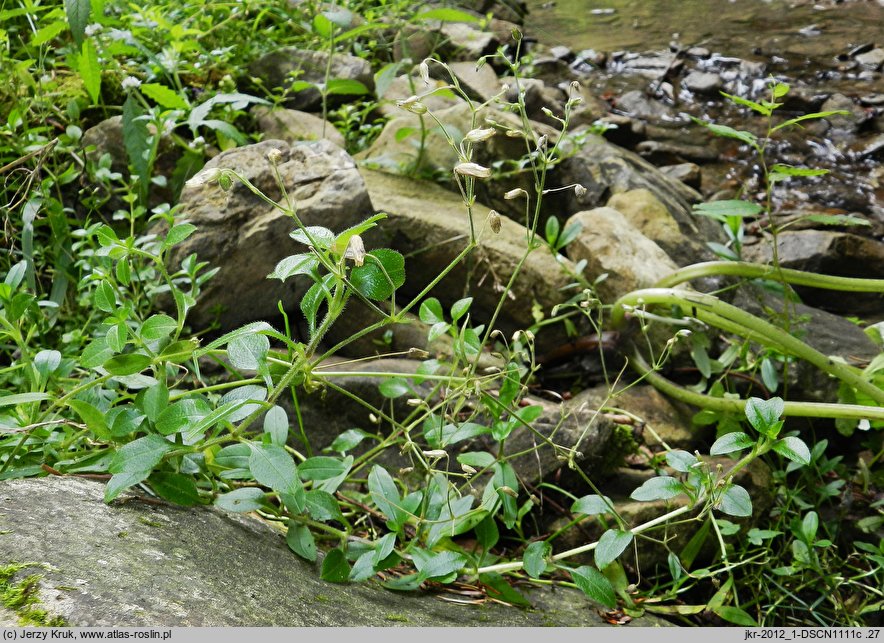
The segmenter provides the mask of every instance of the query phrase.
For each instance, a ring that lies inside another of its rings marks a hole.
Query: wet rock
[[[416,294],[435,278],[466,245],[470,228],[466,210],[460,196],[430,183],[373,171],[362,171],[373,205],[390,216],[378,225],[386,244],[406,255],[415,255],[415,260],[406,260],[407,281],[402,290],[405,295]],[[526,246],[527,232],[521,224],[504,217],[499,234],[493,234],[486,224],[489,209],[477,202],[471,212],[477,233],[481,232],[481,244],[474,252],[468,280],[468,266],[462,262],[438,284],[433,293],[446,307],[469,292],[474,298],[470,314],[477,324],[489,319],[501,296],[501,288],[509,279]],[[535,301],[546,311],[567,297],[561,290],[570,280],[552,254],[537,250],[530,255],[504,304],[497,326],[508,336],[518,329],[527,329],[534,324],[531,308]],[[538,341],[553,343],[561,340],[554,332],[547,337],[540,333]]]
[[[826,120],[830,125],[828,135],[836,138],[843,139],[853,136],[867,116],[863,109],[850,98],[837,92],[827,99],[821,107],[822,111],[845,111],[847,114],[830,116]]]
[[[716,94],[723,85],[720,75],[712,73],[699,71],[691,71],[682,81],[683,86],[692,92],[703,94]]]
[[[485,54],[493,52],[499,44],[494,34],[476,28],[470,24],[458,22],[445,22],[439,30],[444,38],[444,45],[440,55],[446,60],[456,60],[475,61]]]
[[[876,158],[880,159],[884,154],[884,133],[875,136],[868,140],[862,142],[857,151],[857,155],[861,158]]]
[[[631,116],[644,119],[657,119],[670,118],[674,116],[672,108],[648,96],[644,91],[638,90],[634,90],[625,93],[616,100],[616,109]]]
[[[867,69],[873,70],[880,70],[884,64],[884,48],[878,47],[857,55],[856,54],[855,59],[859,64]]]
[[[872,360],[880,353],[879,347],[856,325],[842,317],[804,304],[789,304],[788,313],[793,331],[812,347],[827,356],[835,356],[849,364],[860,367]],[[790,368],[785,383],[789,391],[799,399],[815,402],[837,402],[839,381],[814,366],[797,359]],[[764,319],[769,319],[772,313],[781,319],[785,313],[783,300],[758,287],[740,289],[731,304]],[[850,293],[851,300],[857,293]],[[851,313],[855,313],[857,309],[851,309]]]
[[[660,247],[631,224],[623,214],[609,206],[577,213],[568,220],[568,225],[577,224],[583,226],[576,240],[567,249],[569,258],[575,262],[585,260],[587,264],[584,273],[591,282],[606,272],[608,277],[597,286],[600,297],[604,302],[612,302],[623,294],[641,288],[651,287],[660,279],[676,270],[677,266]]]
[[[61,616],[68,626],[141,627],[220,626],[314,627],[319,626],[573,626],[606,625],[594,606],[577,591],[558,587],[554,592],[525,590],[537,611],[515,609],[490,602],[480,606],[453,605],[424,592],[390,592],[373,583],[333,584],[320,579],[319,566],[300,559],[290,551],[281,532],[258,519],[209,508],[186,508],[140,502],[137,495],[126,494],[126,501],[107,506],[102,500],[104,485],[75,477],[6,480],[0,488],[0,525],[6,535],[0,539],[0,556],[6,561],[34,562],[37,566],[24,569],[20,576],[41,574],[36,597],[51,616]],[[666,623],[653,617],[644,617],[632,623],[651,626]]]
[[[693,145],[666,141],[649,140],[639,143],[636,147],[636,151],[642,156],[653,162],[666,163],[693,161],[704,163],[714,162],[719,158],[716,150],[708,146]]]
[[[849,233],[824,230],[783,231],[779,236],[778,252],[780,262],[783,267],[834,275],[884,279],[884,243],[878,240]],[[884,293],[851,293],[850,297],[845,297],[841,292],[815,289],[797,288],[798,292],[807,303],[827,310],[853,314],[884,310]],[[771,243],[761,243],[744,248],[744,255],[748,260],[767,264],[771,259]]]
[[[683,183],[696,190],[700,190],[702,183],[702,173],[700,167],[694,163],[680,163],[680,164],[665,166],[659,168],[664,174]]]
[[[569,48],[561,45],[551,47],[549,51],[552,56],[568,63],[571,63],[575,59],[575,55],[573,51]]]
[[[694,46],[696,47],[691,47],[685,52],[688,57],[696,59],[703,59],[707,58],[711,56],[710,50],[704,47]]]
[[[305,50],[289,47],[271,52],[254,61],[249,67],[249,73],[260,80],[265,88],[272,89],[278,88],[285,89],[290,87],[293,81],[309,82],[313,86],[294,93],[286,100],[285,105],[293,110],[316,111],[321,107],[321,94],[317,85],[325,82],[329,61],[328,52]],[[350,54],[332,54],[329,78],[358,81],[371,93],[374,89],[374,79],[371,67],[368,61]],[[328,96],[330,103],[336,104],[353,98],[345,93]]]
[[[637,53],[627,53],[620,56],[612,56],[608,63],[609,71],[617,73],[637,74],[654,79],[662,79],[668,72],[677,70],[681,65],[681,61],[677,59],[676,54],[668,51]]]
[[[289,233],[295,228],[290,215],[269,206],[243,185],[235,181],[226,193],[215,183],[192,184],[185,187],[181,196],[182,213],[198,229],[169,256],[169,265],[176,270],[182,259],[195,252],[199,259],[219,268],[218,274],[205,284],[199,303],[187,319],[197,329],[212,323],[215,306],[225,309],[219,320],[225,331],[249,321],[278,317],[277,301],[282,300],[286,308],[295,309],[312,281],[296,278],[283,282],[266,279],[281,258],[304,251],[304,247],[290,240]],[[289,144],[283,141],[272,140],[223,152],[208,163],[205,172],[214,168],[230,168],[239,172],[273,200],[285,203],[266,155],[270,150],[279,150],[283,157],[277,167],[288,195],[297,205],[299,218],[307,225],[322,225],[338,231],[355,224],[373,212],[364,184],[351,157],[327,140]]]
[[[694,190],[670,178],[637,155],[610,144],[596,137],[589,136],[575,155],[565,160],[555,170],[554,176],[559,185],[577,183],[586,188],[586,193],[581,196],[568,192],[562,193],[554,203],[564,212],[576,212],[603,205],[615,194],[637,189],[647,189],[662,203],[677,222],[683,234],[690,237],[719,241],[721,234],[719,227],[708,220],[693,216],[690,204],[700,198]]]
[[[311,141],[325,138],[339,147],[343,148],[347,145],[344,138],[334,125],[311,113],[287,109],[271,109],[261,106],[253,110],[259,129],[267,139],[283,140],[289,143],[300,141]]]

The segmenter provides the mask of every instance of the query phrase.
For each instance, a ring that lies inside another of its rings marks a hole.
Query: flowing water
[[[736,186],[747,193],[760,189],[758,172],[750,155],[731,141],[709,141],[705,132],[699,132],[689,116],[763,133],[763,120],[742,108],[734,108],[720,97],[718,89],[756,100],[764,99],[771,76],[793,87],[784,110],[789,117],[823,109],[850,109],[850,119],[812,124],[785,134],[771,149],[774,160],[830,170],[832,174],[819,180],[795,181],[777,193],[777,207],[802,211],[863,214],[876,225],[868,234],[881,238],[884,224],[884,67],[863,57],[884,47],[884,0],[791,0],[528,0],[527,33],[548,46],[564,45],[593,63],[579,69],[583,80],[611,104],[613,111],[675,130],[670,138],[715,146],[719,159],[703,161],[706,197],[717,187]],[[719,75],[719,85],[711,92],[687,91],[686,76],[693,71]],[[617,104],[626,93],[643,94],[638,107]],[[629,146],[628,137],[618,140],[613,141]],[[668,162],[650,159],[659,165]]]
[[[884,4],[875,0],[855,0],[851,2],[790,2],[786,0],[557,0],[553,2],[531,2],[527,28],[545,42],[566,45],[577,51],[588,48],[606,51],[626,50],[641,51],[662,48],[674,41],[689,45],[702,45],[734,56],[751,57],[789,56],[797,61],[829,58],[863,44],[876,41],[884,45]]]

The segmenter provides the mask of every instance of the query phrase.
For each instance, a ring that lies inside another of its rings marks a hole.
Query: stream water
[[[570,67],[619,113],[648,125],[645,140],[620,131],[608,137],[645,155],[657,165],[693,161],[703,166],[703,193],[708,197],[725,187],[746,196],[761,189],[758,169],[749,153],[733,141],[713,140],[689,118],[698,118],[763,133],[763,119],[722,99],[719,90],[757,100],[765,98],[771,76],[792,86],[782,111],[788,117],[814,111],[846,108],[851,114],[786,132],[771,147],[772,160],[831,170],[826,177],[793,181],[775,193],[777,207],[792,212],[853,213],[865,217],[872,225],[861,233],[881,240],[884,230],[884,0],[689,0],[530,0],[525,30],[547,46],[564,45],[577,55]],[[704,156],[699,150],[711,147],[716,153]]]
[[[884,41],[884,4],[873,0],[859,0],[840,2],[790,2],[786,0],[557,0],[553,2],[535,1],[530,3],[531,10],[527,23],[529,30],[545,41],[566,45],[577,51],[589,48],[605,51],[627,50],[640,51],[667,47],[673,40],[690,45],[700,45],[735,56],[763,59],[776,55],[794,60],[797,65],[816,59],[822,64],[833,56],[869,42]]]

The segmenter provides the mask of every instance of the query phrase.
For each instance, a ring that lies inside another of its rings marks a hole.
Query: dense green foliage
[[[477,181],[494,180],[493,171],[476,163],[475,149],[500,131],[481,125],[457,136],[439,129],[460,159],[447,178],[463,195],[465,245],[454,261],[412,299],[397,298],[409,265],[395,249],[362,247],[362,236],[384,217],[379,214],[345,231],[303,224],[296,203],[278,204],[233,170],[199,171],[212,154],[258,140],[249,106],[280,103],[307,84],[296,80],[285,92],[262,87],[247,75],[247,63],[280,46],[352,53],[370,60],[378,86],[415,65],[422,76],[430,64],[447,79],[445,89],[479,110],[442,61],[408,61],[393,55],[398,36],[407,28],[481,19],[457,9],[416,7],[406,0],[347,2],[331,8],[320,3],[152,3],[144,8],[98,0],[41,5],[21,0],[0,10],[0,166],[4,181],[0,308],[0,479],[46,475],[104,476],[108,503],[136,485],[169,502],[256,513],[280,525],[293,552],[312,562],[322,556],[321,576],[332,582],[364,581],[386,571],[384,586],[401,591],[468,580],[494,599],[525,605],[504,574],[579,588],[617,617],[646,611],[741,624],[863,624],[883,606],[884,550],[881,501],[868,503],[855,525],[827,519],[843,494],[880,490],[881,432],[860,433],[868,452],[849,462],[826,455],[827,444],[786,424],[788,416],[835,418],[842,433],[884,426],[884,357],[860,370],[821,355],[790,333],[791,319],[762,319],[675,285],[712,273],[772,283],[788,295],[790,282],[859,290],[880,290],[880,282],[838,279],[734,262],[688,267],[657,286],[603,304],[577,266],[572,299],[508,342],[493,327],[507,295],[531,252],[559,253],[579,234],[550,216],[539,230],[548,171],[562,159],[573,99],[559,119],[562,136],[552,141],[534,134],[521,93],[508,108],[519,117],[526,153],[520,167],[531,179],[524,252],[490,319],[474,320],[469,296],[443,306],[433,288],[499,227],[499,220],[473,221]],[[658,474],[633,491],[634,501],[671,501],[654,520],[628,525],[589,473],[576,466],[577,455],[533,428],[544,409],[526,397],[537,367],[533,339],[549,325],[579,320],[599,331],[642,322],[630,361],[642,378],[700,408],[697,425],[718,425],[710,456],[735,456],[724,465],[675,448],[642,456]],[[305,275],[315,281],[296,310],[284,311],[282,328],[260,321],[219,336],[212,328],[192,333],[186,318],[215,269],[194,256],[169,266],[169,252],[196,231],[175,205],[187,180],[229,188],[238,183],[292,219],[292,252],[270,276],[283,281]],[[447,335],[454,349],[444,358],[424,357],[416,373],[374,373],[386,399],[406,398],[412,411],[405,418],[367,404],[376,424],[347,430],[322,454],[314,453],[310,427],[278,402],[288,395],[296,411],[303,396],[322,388],[352,396],[321,361],[345,346],[325,347],[326,333],[356,298],[382,318],[345,341],[403,322],[410,311],[430,327],[430,340]],[[554,488],[570,505],[568,529],[588,515],[603,526],[601,538],[560,552],[556,533],[536,533],[537,496],[518,477],[503,448],[513,433],[527,431],[575,470],[593,493],[578,497]],[[384,124],[373,112],[380,97],[328,75],[320,86],[323,113],[342,129],[351,152],[366,146]],[[793,360],[802,359],[841,381],[842,403],[812,404],[789,400],[781,381]],[[758,458],[771,465],[776,492],[775,508],[749,530],[730,520],[753,516],[752,498],[733,478]],[[738,259],[742,221],[764,214],[776,223],[769,204],[721,202],[700,207],[697,213],[721,220],[731,236],[730,259]],[[126,168],[82,145],[85,130],[110,116],[121,116]],[[658,373],[684,342],[704,380],[692,391],[669,382]],[[628,554],[637,538],[659,538],[669,550],[665,569],[636,569]],[[741,397],[728,387],[728,373],[761,378],[769,395]],[[497,52],[492,61],[520,78],[519,33],[508,51]],[[686,546],[670,548],[666,530],[687,522],[697,528]],[[712,124],[717,134],[739,138],[763,156],[765,139]],[[807,169],[775,165],[764,170],[770,184],[808,173]],[[773,83],[770,103],[740,103],[769,117],[788,88]],[[655,348],[648,325],[690,327]],[[404,453],[413,466],[392,472],[381,463],[386,450]],[[417,96],[400,105],[434,125],[434,116]],[[480,368],[480,358],[491,349],[503,356],[499,369]],[[158,163],[165,145],[181,148],[173,168]],[[724,355],[708,354],[719,333],[730,338]],[[305,317],[308,336],[296,337],[289,316]],[[334,108],[335,93],[357,94],[358,99]],[[494,447],[460,450],[480,437]],[[881,344],[881,326],[868,329]],[[789,122],[769,126],[768,137]]]

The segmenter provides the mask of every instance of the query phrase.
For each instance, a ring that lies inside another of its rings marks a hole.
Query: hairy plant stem
[[[884,406],[884,391],[863,378],[859,370],[833,360],[774,325],[710,295],[667,288],[654,288],[630,292],[616,301],[610,319],[614,328],[620,328],[625,324],[627,308],[638,307],[648,304],[678,305],[686,309],[699,320],[713,325],[722,318],[727,321],[731,331],[742,329],[741,335],[754,333],[756,337],[765,337],[764,343],[775,343],[785,352],[806,361],[867,395],[873,400]]]
[[[748,401],[739,399],[714,397],[691,391],[672,382],[655,371],[638,352],[634,351],[630,360],[632,367],[647,381],[667,396],[689,404],[714,411],[729,412],[742,416]],[[859,420],[863,419],[876,420],[884,420],[884,408],[868,406],[836,403],[820,403],[785,401],[783,415],[791,417],[838,418]]]
[[[832,276],[784,268],[777,269],[772,266],[745,262],[713,261],[695,264],[684,267],[661,279],[655,284],[655,288],[671,288],[679,284],[705,277],[722,275],[735,276],[753,279],[761,279],[778,278],[790,284],[850,292],[884,292],[884,279],[872,279]]]

